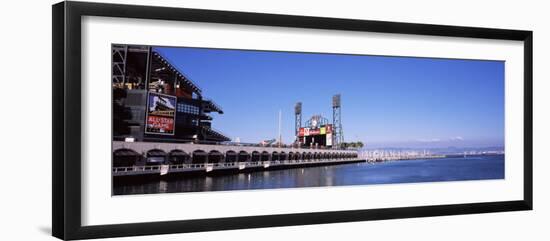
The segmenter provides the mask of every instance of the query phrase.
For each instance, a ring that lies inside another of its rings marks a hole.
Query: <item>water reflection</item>
[[[159,183],[158,189],[160,193],[164,193],[167,192],[168,188],[168,183],[166,181],[162,180],[160,180]]]
[[[114,190],[114,195],[129,194],[137,194],[183,192],[217,191],[230,190],[264,189],[281,188],[334,186],[376,184],[422,182],[465,180],[498,179],[504,178],[504,156],[489,156],[478,158],[456,158],[425,160],[416,160],[371,164],[363,163],[280,170],[265,171],[217,176],[202,176],[188,177],[175,180],[163,180],[137,184],[121,184],[115,183]]]

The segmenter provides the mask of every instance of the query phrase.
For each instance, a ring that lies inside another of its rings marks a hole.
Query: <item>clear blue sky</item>
[[[184,48],[155,48],[171,61],[178,69],[201,87],[204,95],[221,105],[225,113],[221,115],[214,114],[213,127],[233,138],[239,137],[242,142],[255,142],[276,137],[278,132],[278,111],[282,111],[282,125],[283,141],[288,143],[294,140],[294,104],[299,101],[303,102],[303,122],[316,113],[332,120],[331,97],[338,93],[342,95],[342,118],[345,141],[363,141],[369,147],[480,147],[504,145],[504,62],[467,60],[324,54]]]

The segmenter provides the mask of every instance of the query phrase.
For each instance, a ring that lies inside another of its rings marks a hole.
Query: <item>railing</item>
[[[119,174],[134,173],[153,174],[160,173],[163,166],[168,166],[168,170],[173,172],[184,171],[202,170],[204,169],[208,170],[209,168],[213,169],[236,168],[242,169],[248,167],[262,167],[288,165],[321,163],[335,163],[348,161],[361,160],[357,158],[332,158],[330,159],[313,159],[309,160],[305,159],[297,160],[271,161],[240,162],[231,162],[209,163],[192,163],[186,164],[164,165],[139,166],[121,167],[113,167],[112,170],[115,175]]]
[[[148,137],[151,140],[156,140],[149,143],[160,143],[158,144],[167,143],[190,144],[204,144],[209,145],[232,146],[257,147],[264,147],[279,148],[279,146],[278,144],[272,144],[264,145],[257,143],[233,142],[225,142],[211,141],[201,140],[201,141],[189,139],[170,139],[170,142],[166,142],[165,139],[160,138]],[[358,150],[347,148],[349,149],[337,148],[311,147],[307,146],[300,146],[289,144],[282,144],[280,148],[291,148],[297,149],[316,150],[322,150],[345,151],[356,151]],[[218,133],[227,137],[226,135],[212,127],[203,127],[203,128],[212,130]],[[124,138],[118,136],[115,140],[123,142]]]
[[[277,148],[280,146],[276,143],[263,145],[258,143],[230,142],[222,142],[220,143],[211,143],[215,145],[234,146],[239,146],[260,147],[270,147]],[[301,146],[289,144],[284,144],[279,147],[284,148],[304,149],[311,150],[327,150],[348,151],[357,151],[356,149],[352,149],[350,148],[346,149],[342,148],[333,148],[319,147]],[[202,144],[199,141],[198,144]]]

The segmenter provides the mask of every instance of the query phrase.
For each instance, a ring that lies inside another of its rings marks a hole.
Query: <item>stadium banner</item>
[[[319,128],[305,128],[303,127],[299,129],[298,134],[299,137],[308,136],[319,135],[323,135],[330,134],[333,132],[333,128],[331,124],[326,124],[328,125],[324,125]]]
[[[309,131],[309,135],[319,135],[320,133],[320,129],[310,129]]]
[[[175,118],[177,98],[174,96],[166,95],[158,93],[150,92],[149,91],[147,99],[146,120],[145,133],[149,134],[170,135],[174,135],[175,125]]]

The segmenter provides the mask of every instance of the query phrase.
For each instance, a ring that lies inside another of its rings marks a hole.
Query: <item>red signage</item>
[[[169,134],[174,133],[174,119],[169,117],[153,116],[148,116],[147,123],[147,128],[150,130],[154,130],[159,133],[165,133]]]
[[[320,129],[310,129],[309,131],[309,135],[319,135],[320,133]]]

